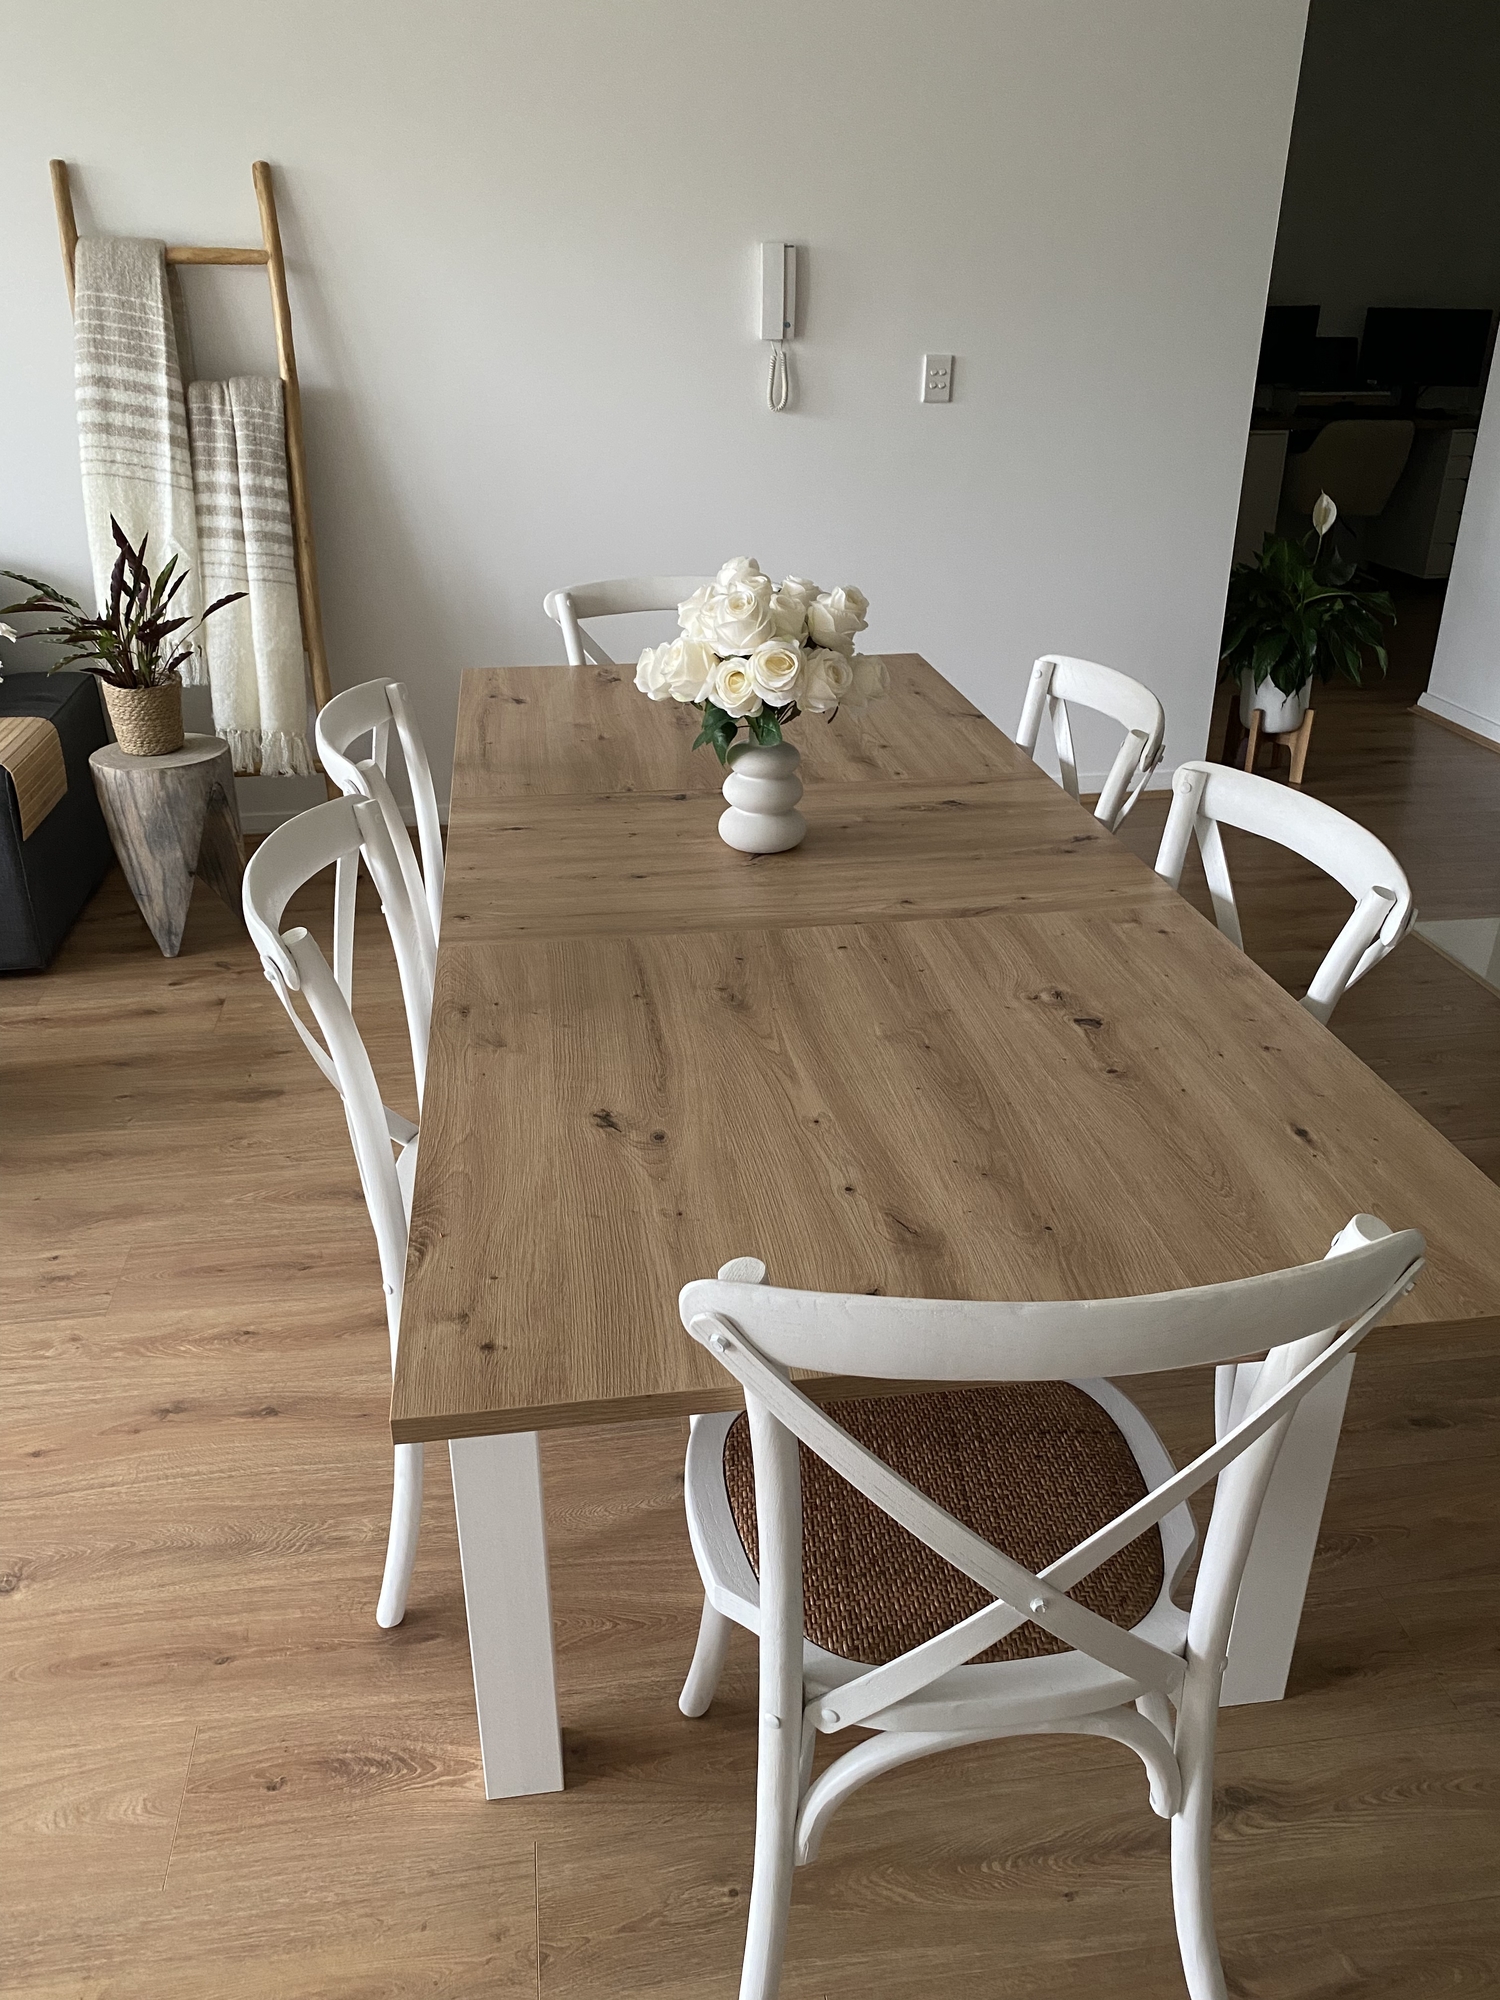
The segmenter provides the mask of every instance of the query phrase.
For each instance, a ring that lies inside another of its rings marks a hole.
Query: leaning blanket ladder
[[[320,712],[332,693],[323,635],[315,550],[308,501],[306,463],[299,386],[284,261],[270,165],[258,160],[251,167],[264,241],[261,248],[168,245],[165,254],[167,265],[264,266],[268,274],[280,376],[283,384],[289,496],[299,611],[315,706]],[[55,159],[49,163],[70,306],[74,301],[77,229],[67,162]]]

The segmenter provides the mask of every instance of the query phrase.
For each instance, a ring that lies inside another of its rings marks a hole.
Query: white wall
[[[1500,394],[1492,381],[1478,435],[1428,688],[1419,705],[1500,744]]]
[[[1493,0],[1312,0],[1270,291],[1276,304],[1322,304],[1321,334],[1358,335],[1368,305],[1500,307],[1500,9]]]
[[[1300,54],[1306,0],[429,0],[259,0],[250,12],[173,0],[54,0],[47,7],[11,3],[4,18],[11,80],[0,139],[8,227],[0,334],[0,563],[86,586],[67,317],[46,177],[49,154],[72,161],[82,228],[193,241],[256,240],[249,161],[265,155],[277,168],[304,387],[329,640],[336,685],[381,673],[407,678],[441,764],[463,666],[561,657],[539,603],[545,587],[599,575],[708,569],[732,553],[869,591],[872,649],[919,648],[1002,724],[1013,724],[1032,656],[1051,648],[1105,658],[1154,685],[1169,710],[1169,757],[1198,754],[1205,739],[1257,348]],[[806,246],[807,299],[794,414],[767,414],[753,300],[756,243],[780,235]],[[244,271],[191,277],[200,373],[270,364],[262,278]],[[956,352],[953,405],[917,405],[922,351]]]

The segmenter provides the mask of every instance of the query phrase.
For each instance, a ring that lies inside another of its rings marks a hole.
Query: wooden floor
[[[162,961],[114,875],[49,973],[0,983],[4,1137],[4,1657],[4,1993],[40,2000],[194,1996],[727,1996],[734,1993],[751,1859],[754,1655],[742,1639],[711,1717],[687,1723],[674,1708],[699,1602],[681,1511],[681,1425],[544,1440],[569,1790],[553,1798],[486,1805],[481,1798],[447,1464],[430,1450],[425,1524],[408,1620],[391,1634],[373,1624],[389,1494],[385,1338],[375,1259],[336,1100],[315,1076],[226,912],[199,889],[181,959]],[[1225,1713],[1218,1773],[1217,1900],[1231,1993],[1255,1998],[1476,1992],[1500,1982],[1500,1681],[1494,1618],[1500,1496],[1500,1323],[1454,1333],[1377,1335],[1361,1358],[1287,1702]],[[886,1777],[846,1808],[797,1886],[785,1991],[790,2000],[1179,1994],[1163,1824],[1150,1814],[1136,1760],[1109,1743],[1034,1738]],[[1411,715],[1399,690],[1320,707],[1308,779],[1393,842],[1430,916],[1500,911],[1500,759]],[[1500,1173],[1500,1000],[1413,938],[1340,1008],[1337,1031],[1490,1173]],[[1338,909],[1296,865],[1267,861],[1246,876],[1247,935],[1277,976],[1304,979]],[[1141,1397],[1179,1452],[1207,1436],[1208,1383],[1190,1375],[1146,1384]],[[389,968],[371,963],[356,990],[380,1060],[395,1061],[400,1032]],[[1162,807],[1149,799],[1127,828],[1130,844],[1149,852]]]

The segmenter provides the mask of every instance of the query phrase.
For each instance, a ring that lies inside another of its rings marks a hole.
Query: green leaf
[[[763,707],[758,715],[746,718],[747,728],[756,741],[764,747],[780,743],[783,739],[778,711]]]
[[[701,729],[692,746],[693,750],[706,744],[712,746],[721,765],[727,763],[728,753],[739,727],[738,719],[731,716],[711,702],[705,702],[702,707],[703,721]]]
[[[1289,644],[1290,635],[1285,631],[1273,631],[1259,637],[1254,644],[1249,666],[1254,685],[1269,676]]]

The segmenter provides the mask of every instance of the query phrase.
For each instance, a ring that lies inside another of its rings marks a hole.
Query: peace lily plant
[[[796,806],[802,795],[798,750],[783,739],[783,727],[804,712],[834,716],[841,708],[859,713],[888,690],[884,659],[855,651],[857,634],[866,629],[867,598],[853,586],[825,590],[809,579],[789,576],[776,586],[752,558],[734,558],[679,606],[679,638],[641,653],[635,685],[653,701],[671,700],[699,708],[702,720],[693,748],[708,744],[730,772],[723,786],[726,808],[719,820],[720,838],[739,851],[755,854],[785,852],[800,844],[807,826]],[[743,725],[748,740],[735,741]]]
[[[1386,672],[1387,656],[1382,640],[1383,626],[1395,620],[1389,594],[1365,588],[1355,563],[1340,554],[1327,538],[1338,516],[1335,502],[1323,492],[1312,512],[1312,533],[1300,540],[1268,534],[1258,556],[1232,570],[1226,607],[1220,679],[1241,682],[1241,719],[1248,724],[1251,708],[1261,708],[1268,731],[1295,727],[1302,717],[1313,677],[1328,681],[1338,674],[1361,685],[1367,654]]]

